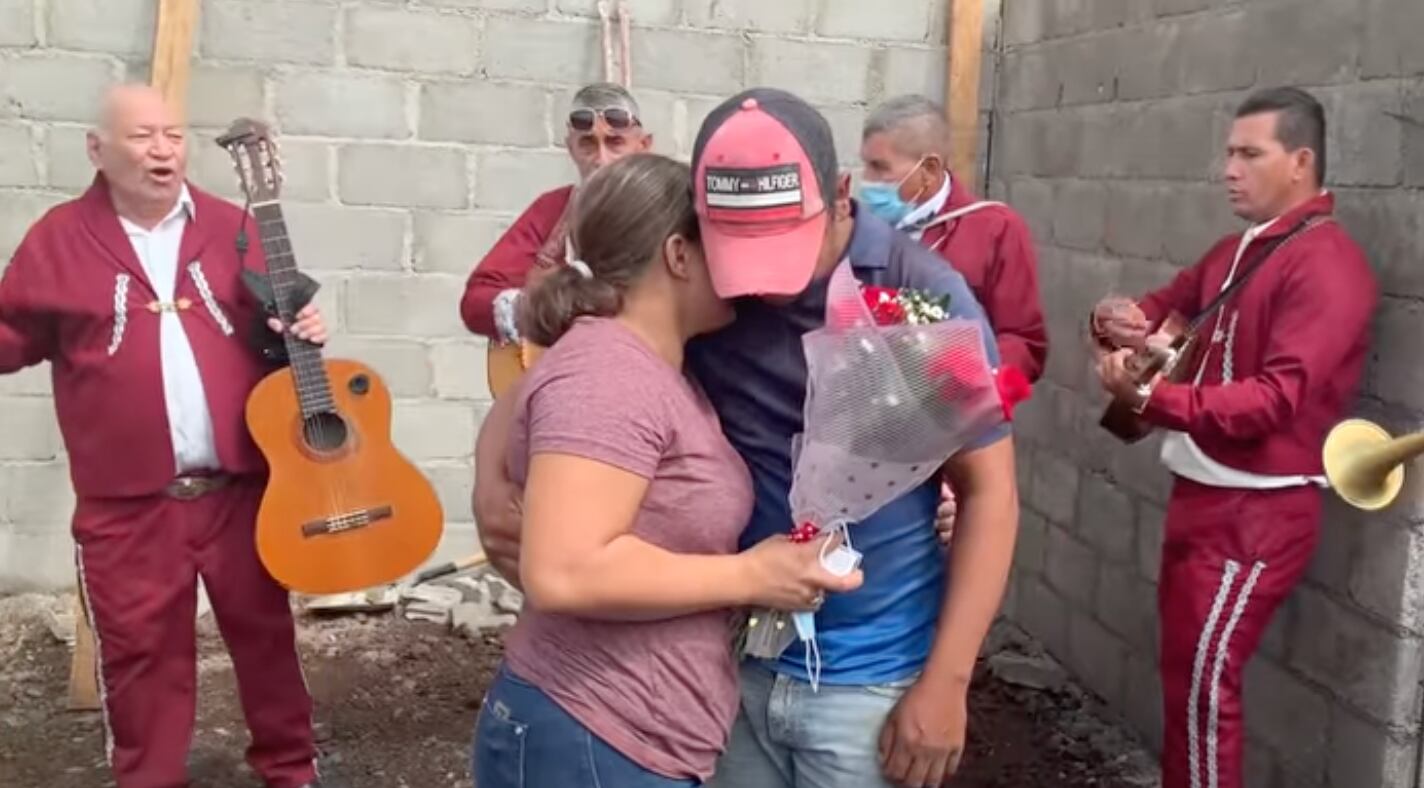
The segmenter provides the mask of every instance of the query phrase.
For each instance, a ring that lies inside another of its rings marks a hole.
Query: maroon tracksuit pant
[[[79,568],[99,656],[107,754],[119,788],[169,788],[186,785],[186,763],[195,716],[196,691],[196,580],[200,574],[235,668],[241,703],[253,739],[246,755],[251,766],[271,787],[294,788],[315,779],[315,749],[311,723],[312,705],[298,659],[288,593],[274,581],[259,562],[254,543],[254,521],[262,490],[259,482],[235,480],[226,487],[187,501],[164,495],[137,499],[79,499],[73,524]]]
[[[1317,542],[1322,496],[1316,488],[1298,487],[1275,491],[1212,488],[1178,478],[1167,511],[1159,591],[1161,635],[1161,674],[1164,696],[1165,732],[1162,760],[1163,788],[1243,788],[1244,733],[1242,703],[1242,673],[1279,605],[1305,573]]]

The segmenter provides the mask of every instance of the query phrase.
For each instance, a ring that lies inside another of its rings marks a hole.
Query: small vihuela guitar
[[[289,365],[269,375],[252,390],[246,406],[246,422],[271,471],[257,517],[256,542],[259,557],[273,577],[286,588],[311,595],[354,591],[392,582],[416,569],[434,551],[443,531],[443,509],[429,480],[395,448],[391,439],[391,393],[375,371],[355,360],[323,360],[321,348],[288,334],[284,338]],[[279,202],[281,177],[275,142],[264,123],[244,118],[237,120],[217,142],[231,153],[259,230],[276,315],[288,325],[302,304],[297,302],[300,277]]]
[[[1191,368],[1198,349],[1198,324],[1190,323],[1177,312],[1172,312],[1155,333],[1163,339],[1162,344],[1147,345],[1134,351],[1123,363],[1138,387],[1146,385],[1159,375],[1165,380],[1176,383],[1182,382]],[[1107,405],[1099,424],[1123,442],[1136,443],[1150,434],[1155,428],[1141,418],[1131,405],[1121,400],[1114,399]]]
[[[1197,368],[1203,348],[1207,324],[1271,257],[1277,251],[1305,232],[1332,220],[1320,214],[1312,214],[1304,217],[1286,233],[1263,244],[1251,259],[1242,265],[1240,273],[1190,320],[1175,311],[1169,314],[1155,333],[1161,341],[1137,348],[1125,360],[1125,367],[1138,387],[1147,386],[1160,375],[1162,380],[1178,383],[1184,382],[1190,370]],[[1105,409],[1099,424],[1124,443],[1137,443],[1155,430],[1130,404],[1114,398]]]
[[[488,385],[492,396],[497,399],[512,388],[543,352],[544,348],[528,341],[520,340],[512,342],[490,341],[487,352],[487,369]],[[572,210],[575,203],[572,197],[550,235],[537,252],[535,266],[548,269],[563,265],[568,256],[568,236]]]

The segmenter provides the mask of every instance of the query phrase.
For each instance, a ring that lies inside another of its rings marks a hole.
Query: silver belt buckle
[[[205,491],[204,486],[200,480],[192,477],[178,477],[169,487],[170,495],[174,498],[180,500],[192,500],[201,496]]]

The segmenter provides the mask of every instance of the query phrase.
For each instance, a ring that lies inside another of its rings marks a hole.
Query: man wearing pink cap
[[[741,670],[742,707],[713,783],[730,788],[870,788],[887,785],[938,786],[956,771],[965,740],[967,691],[976,657],[1002,599],[1019,519],[1012,440],[1006,424],[975,437],[947,465],[961,500],[956,532],[948,556],[937,538],[938,479],[919,486],[852,527],[865,581],[859,590],[826,598],[815,617],[822,666],[817,689],[810,685],[805,646],[793,644],[777,660],[746,659]],[[756,89],[732,98],[710,113],[699,134],[692,159],[703,249],[717,294],[735,302],[735,322],[688,344],[686,362],[717,411],[723,431],[751,470],[755,499],[752,517],[741,537],[741,548],[790,532],[791,439],[800,432],[808,377],[801,336],[823,325],[828,282],[845,259],[865,284],[916,289],[949,298],[951,316],[980,322],[990,364],[1000,364],[992,330],[964,278],[934,253],[856,205],[850,196],[850,178],[838,171],[832,134],[826,119],[802,100],[780,90]],[[506,518],[486,516],[477,505],[481,541],[495,566],[517,577],[519,529]],[[498,428],[487,421],[477,450],[476,489],[508,487]]]
[[[863,553],[864,585],[856,591],[827,598],[815,617],[822,666],[817,690],[810,686],[806,649],[798,641],[775,660],[746,659],[742,671],[742,709],[713,782],[729,788],[863,788],[881,785],[938,786],[956,770],[964,744],[967,688],[978,651],[1000,604],[1012,556],[1018,516],[1012,441],[1006,424],[977,437],[950,461],[948,471],[961,497],[956,533],[948,555],[937,542],[934,524],[939,482],[931,480],[851,527],[856,549]],[[860,207],[850,198],[850,176],[839,172],[831,130],[825,118],[801,99],[778,90],[756,89],[733,98],[712,112],[700,131],[693,153],[694,183],[705,254],[718,295],[735,300],[737,319],[728,327],[689,344],[687,362],[718,411],[724,430],[751,470],[756,497],[752,519],[742,537],[743,547],[790,531],[791,440],[801,431],[807,371],[800,338],[823,324],[828,278],[847,259],[859,280],[870,285],[912,288],[950,297],[951,316],[981,321],[991,364],[1000,363],[993,332],[965,280],[933,252]]]

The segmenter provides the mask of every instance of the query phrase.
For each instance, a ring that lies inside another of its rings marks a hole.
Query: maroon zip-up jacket
[[[975,296],[983,306],[994,331],[1003,363],[1016,366],[1032,382],[1038,380],[1044,370],[1048,349],[1048,339],[1040,301],[1037,270],[1037,258],[1031,231],[1019,215],[1006,205],[988,205],[950,221],[927,228],[921,242],[947,259],[966,280]],[[948,199],[937,216],[943,216],[980,200],[955,181]]]
[[[156,494],[174,479],[176,469],[165,405],[160,352],[160,316],[147,307],[158,300],[120,223],[103,176],[99,175],[81,197],[51,208],[27,233],[0,279],[0,375],[48,360],[52,365],[54,401],[76,492],[80,497],[124,497]],[[192,305],[179,313],[196,358],[211,413],[221,470],[234,474],[264,474],[267,466],[245,427],[245,403],[254,385],[272,369],[252,346],[253,325],[261,322],[260,307],[242,283],[235,241],[243,215],[240,209],[189,184],[195,210],[182,237],[175,299],[186,298]],[[266,270],[254,220],[246,226],[252,240],[245,263],[260,273]]]
[[[1238,470],[1269,475],[1320,475],[1323,471],[1321,453],[1326,433],[1346,415],[1356,396],[1369,350],[1371,317],[1378,300],[1378,282],[1363,252],[1342,226],[1331,220],[1307,230],[1279,247],[1205,328],[1202,353],[1207,367],[1200,384],[1162,382],[1154,388],[1142,416],[1152,424],[1189,434],[1204,452],[1216,461]],[[1220,292],[1243,234],[1235,234],[1219,241],[1199,263],[1179,273],[1170,284],[1139,302],[1151,325],[1156,325],[1175,309],[1190,320]],[[1308,215],[1333,215],[1335,197],[1325,193],[1284,215],[1251,243],[1240,264],[1247,266],[1260,246],[1286,233]],[[1226,337],[1230,336],[1231,381],[1224,380]],[[1222,335],[1220,341],[1210,340],[1218,325]]]
[[[460,306],[462,320],[471,332],[493,339],[498,337],[494,316],[493,302],[498,294],[507,289],[524,287],[530,270],[536,265],[537,255],[557,226],[572,197],[573,186],[569,185],[541,194],[515,221],[488,252],[469,276]]]

